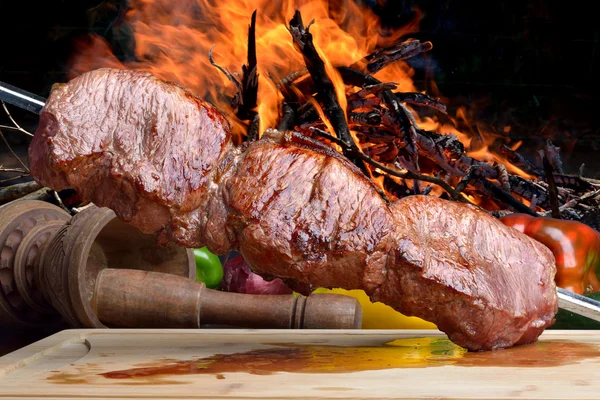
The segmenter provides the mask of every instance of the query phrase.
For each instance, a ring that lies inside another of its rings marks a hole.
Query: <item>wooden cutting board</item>
[[[449,342],[441,332],[428,330],[377,331],[361,330],[344,331],[232,330],[66,330],[0,358],[0,398],[15,397],[21,398],[200,399],[404,399],[412,398],[477,399],[600,399],[600,331],[547,331],[537,343],[496,352],[469,353]]]

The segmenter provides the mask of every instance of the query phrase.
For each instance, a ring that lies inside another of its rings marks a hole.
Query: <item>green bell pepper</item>
[[[204,283],[207,288],[214,289],[218,287],[223,277],[223,269],[222,264],[219,258],[205,247],[193,249],[196,265],[196,280]]]

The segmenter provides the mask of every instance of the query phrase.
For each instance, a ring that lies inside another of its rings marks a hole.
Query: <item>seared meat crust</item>
[[[390,205],[383,200],[371,182],[342,156],[320,143],[292,132],[267,131],[261,139],[244,148],[234,148],[230,139],[230,128],[224,118],[211,106],[181,88],[141,72],[104,69],[89,72],[64,85],[55,87],[44,109],[29,153],[32,173],[37,181],[54,189],[74,188],[82,197],[99,205],[112,208],[120,217],[148,233],[156,233],[160,241],[174,241],[185,247],[207,246],[219,255],[237,249],[258,274],[280,277],[300,287],[336,287],[365,290],[373,300],[380,301],[405,314],[431,320],[456,343],[472,350],[496,349],[533,341],[550,325],[557,310],[554,257],[548,248],[481,211],[466,205],[426,196],[411,196]]]

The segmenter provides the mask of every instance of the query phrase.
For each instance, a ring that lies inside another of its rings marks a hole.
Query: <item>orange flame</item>
[[[90,37],[81,42],[71,62],[70,78],[90,70],[102,67],[128,68],[148,71],[162,78],[179,84],[219,107],[226,114],[237,135],[245,135],[248,123],[236,118],[228,101],[235,93],[236,89],[226,76],[209,63],[208,53],[212,46],[215,62],[232,72],[241,80],[241,65],[246,63],[249,21],[253,11],[257,9],[256,34],[259,86],[257,110],[261,119],[260,133],[269,127],[276,127],[283,98],[277,84],[286,76],[305,67],[302,56],[294,46],[287,26],[296,9],[301,12],[307,25],[310,20],[316,20],[310,29],[315,45],[324,61],[329,76],[333,81],[340,104],[345,111],[347,89],[334,66],[349,65],[361,59],[378,48],[390,46],[406,35],[417,31],[421,15],[401,29],[383,34],[377,17],[368,9],[361,7],[351,0],[132,0],[130,10],[126,16],[134,31],[136,61],[121,63],[113,54],[104,40],[97,36]],[[504,164],[510,172],[529,178],[530,176],[493,151],[493,143],[501,136],[477,124],[475,130],[465,109],[459,109],[455,117],[444,120],[429,117],[421,118],[415,115],[419,126],[423,129],[456,136],[468,150],[468,155],[480,160]],[[419,92],[413,81],[413,71],[406,62],[396,62],[380,71],[374,76],[383,82],[396,82],[398,92]],[[374,179],[377,186],[383,189],[383,176]],[[465,197],[478,204],[480,200],[465,192]],[[436,92],[435,82],[430,82],[430,90]],[[315,108],[322,115],[320,107]],[[504,133],[511,131],[506,127]]]
[[[225,76],[209,63],[208,52],[213,45],[215,62],[233,72],[239,72],[246,60],[248,29],[251,13],[257,9],[256,40],[259,78],[258,111],[261,118],[261,130],[276,126],[279,105],[282,98],[275,84],[290,73],[304,68],[303,57],[294,47],[287,26],[297,8],[307,21],[316,20],[311,29],[315,44],[325,61],[329,75],[333,80],[341,105],[345,109],[345,86],[333,66],[344,65],[359,60],[379,46],[386,46],[395,42],[401,36],[417,29],[416,23],[384,37],[380,35],[378,21],[372,12],[359,6],[352,0],[339,0],[335,12],[331,12],[329,1],[285,0],[280,1],[262,0],[182,0],[174,2],[170,0],[133,0],[127,16],[128,23],[132,24],[135,35],[137,61],[120,65],[101,38],[96,37],[81,44],[73,60],[70,78],[92,69],[105,66],[129,68],[148,71],[164,79],[178,83],[227,112],[229,105],[223,95],[233,96],[235,89]],[[408,75],[408,69],[399,64],[384,72],[390,77],[412,83]]]
[[[457,137],[465,147],[467,149],[466,154],[470,157],[483,161],[493,162],[504,165],[510,173],[519,175],[527,179],[535,179],[532,176],[513,164],[505,157],[492,149],[496,140],[507,141],[502,135],[493,132],[492,128],[487,128],[481,124],[472,122],[473,118],[468,115],[467,111],[463,106],[457,109],[456,118],[450,118],[451,123],[445,123],[430,117],[426,117],[422,119],[417,118],[420,128],[442,134],[451,134]],[[522,142],[518,142],[509,146],[512,150],[516,150]],[[457,128],[459,126],[466,126],[467,133]]]

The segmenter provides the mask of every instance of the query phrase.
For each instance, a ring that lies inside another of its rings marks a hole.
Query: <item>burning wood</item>
[[[309,31],[310,24],[305,28],[299,11],[296,11],[294,17],[290,22],[290,30],[295,44],[300,50],[303,55],[307,68],[311,76],[317,92],[315,96],[315,100],[322,105],[325,114],[337,136],[345,145],[342,149],[344,154],[358,166],[361,170],[365,171],[363,164],[355,158],[359,152],[358,148],[351,135],[346,119],[345,113],[341,106],[333,83],[326,72],[326,67],[323,61],[319,55],[313,43],[312,35]]]
[[[379,186],[383,195],[390,200],[413,194],[430,194],[476,204],[495,215],[500,215],[509,210],[535,215],[551,214],[556,218],[572,216],[571,208],[585,200],[596,199],[591,195],[600,185],[579,176],[571,176],[563,174],[559,148],[548,142],[540,158],[542,167],[535,165],[505,143],[486,151],[497,161],[491,162],[470,156],[462,141],[454,134],[424,129],[419,116],[409,106],[427,107],[445,114],[447,109],[443,103],[423,93],[399,91],[396,83],[379,81],[371,75],[397,61],[404,60],[433,48],[431,43],[410,39],[365,56],[348,67],[338,66],[327,72],[327,65],[319,54],[309,29],[314,21],[305,29],[299,11],[290,22],[289,30],[298,50],[303,56],[307,68],[294,71],[276,84],[283,97],[282,117],[278,126],[282,129],[295,129],[339,149]],[[254,35],[249,35],[248,49],[255,48]],[[342,81],[334,84],[331,74],[339,75]],[[434,186],[442,188],[447,193],[440,193]],[[243,94],[239,93],[234,98],[240,98]],[[340,103],[346,104],[345,111]]]

